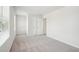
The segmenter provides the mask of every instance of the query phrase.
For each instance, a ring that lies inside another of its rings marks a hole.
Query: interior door
[[[26,20],[27,20],[26,16],[22,15],[17,15],[16,18],[16,34],[26,34],[26,33],[27,28],[26,30],[27,26],[26,22],[27,24]]]

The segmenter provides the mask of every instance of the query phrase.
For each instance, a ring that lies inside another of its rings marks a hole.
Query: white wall
[[[16,18],[17,19],[16,22],[16,34],[27,34],[27,17],[23,15],[17,15]]]
[[[43,17],[43,31],[44,35],[46,35],[46,31],[47,23],[47,19]]]
[[[79,48],[79,7],[65,7],[63,8],[62,8],[53,12],[50,13],[44,16],[47,18],[47,36],[55,39],[63,42],[71,45]]]
[[[10,41],[9,44],[11,49],[12,44],[15,38],[16,35],[16,32],[15,31],[14,23],[16,23],[16,21],[14,20],[14,16],[15,16],[15,10],[14,7],[10,7]],[[14,22],[15,21],[15,22]]]

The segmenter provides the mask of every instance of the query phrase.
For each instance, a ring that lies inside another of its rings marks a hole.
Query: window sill
[[[7,40],[9,39],[9,32],[7,31],[3,32],[0,32],[0,48],[6,41]]]

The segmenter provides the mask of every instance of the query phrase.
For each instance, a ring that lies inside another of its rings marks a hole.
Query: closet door
[[[43,34],[43,20],[40,16],[36,18],[36,34],[39,35]]]
[[[29,36],[39,35],[43,34],[43,20],[41,16],[36,15],[33,15],[29,16],[28,20],[29,18],[28,23],[28,30]]]

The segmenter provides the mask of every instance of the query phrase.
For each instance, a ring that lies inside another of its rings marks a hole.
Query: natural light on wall
[[[9,14],[7,9],[9,9],[5,6],[0,6],[0,47],[2,47],[2,46],[9,38],[9,22],[8,15],[9,17],[8,13]],[[0,50],[1,50],[1,49],[0,48]]]

